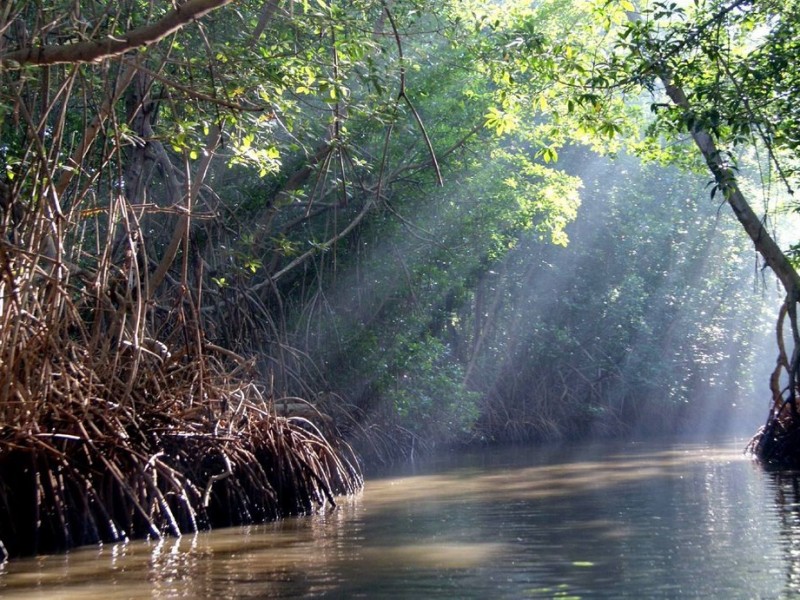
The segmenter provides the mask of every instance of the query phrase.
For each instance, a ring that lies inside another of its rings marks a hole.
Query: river
[[[318,515],[158,541],[143,541],[81,549],[66,554],[15,560],[0,566],[0,595],[4,598],[90,599],[155,598],[581,598],[800,598],[800,492],[796,477],[770,475],[742,455],[743,440],[723,444],[657,443],[613,443],[494,449],[437,457],[369,478],[362,494],[341,501],[337,510]]]

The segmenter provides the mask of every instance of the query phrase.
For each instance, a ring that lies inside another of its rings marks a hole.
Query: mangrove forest
[[[362,487],[366,471],[444,449],[476,451],[493,445],[697,434],[747,433],[747,449],[765,470],[800,467],[800,226],[800,70],[800,2],[796,0],[5,0],[0,3],[0,560],[139,538],[157,539],[326,511]]]

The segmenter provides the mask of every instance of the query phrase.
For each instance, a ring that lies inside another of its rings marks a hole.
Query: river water
[[[368,479],[363,493],[341,501],[337,511],[247,528],[228,529],[163,541],[142,541],[78,550],[62,555],[16,560],[0,566],[0,597],[62,599],[183,598],[635,598],[800,598],[800,490],[796,477],[769,475],[742,455],[743,440],[723,444],[625,443],[493,449],[436,458]]]

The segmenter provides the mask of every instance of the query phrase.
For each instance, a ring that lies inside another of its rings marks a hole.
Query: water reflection
[[[786,575],[785,595],[789,597],[792,593],[800,597],[800,476],[797,472],[771,472],[770,475],[774,489],[776,513],[780,524],[780,539],[787,566]]]
[[[0,594],[5,598],[279,598],[302,597],[480,598],[561,597],[604,598],[740,598],[775,597],[800,589],[800,491],[796,479],[789,483],[765,474],[741,455],[742,442],[721,447],[691,446],[598,445],[542,449],[521,448],[445,457],[369,480],[363,494],[343,502],[338,511],[261,526],[225,530],[156,542],[137,542],[11,562],[0,569]]]

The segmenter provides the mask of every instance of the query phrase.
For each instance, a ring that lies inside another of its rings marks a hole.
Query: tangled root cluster
[[[167,339],[173,347],[151,341],[143,334],[153,327],[127,327],[130,310],[81,309],[80,294],[56,277],[26,287],[9,260],[0,276],[0,557],[62,550],[79,545],[192,532],[212,527],[252,523],[291,514],[306,513],[335,505],[334,496],[356,491],[363,481],[356,461],[346,444],[335,442],[336,432],[319,430],[326,420],[277,415],[273,397],[235,373],[230,364],[230,354],[203,341],[198,327],[175,326]]]
[[[254,385],[235,385],[224,381],[214,384],[207,373],[202,400],[189,400],[197,395],[196,382],[185,376],[197,369],[183,369],[167,388],[139,390],[142,398],[118,403],[107,397],[107,381],[83,362],[40,352],[27,358],[37,362],[31,373],[49,372],[47,394],[15,386],[3,404],[4,416],[0,439],[0,548],[6,556],[66,549],[78,545],[197,531],[211,527],[244,524],[335,506],[334,495],[354,492],[361,484],[361,476],[352,456],[335,448],[309,419],[279,416]],[[152,370],[148,370],[148,384],[157,382]],[[5,367],[2,386],[10,388]]]

